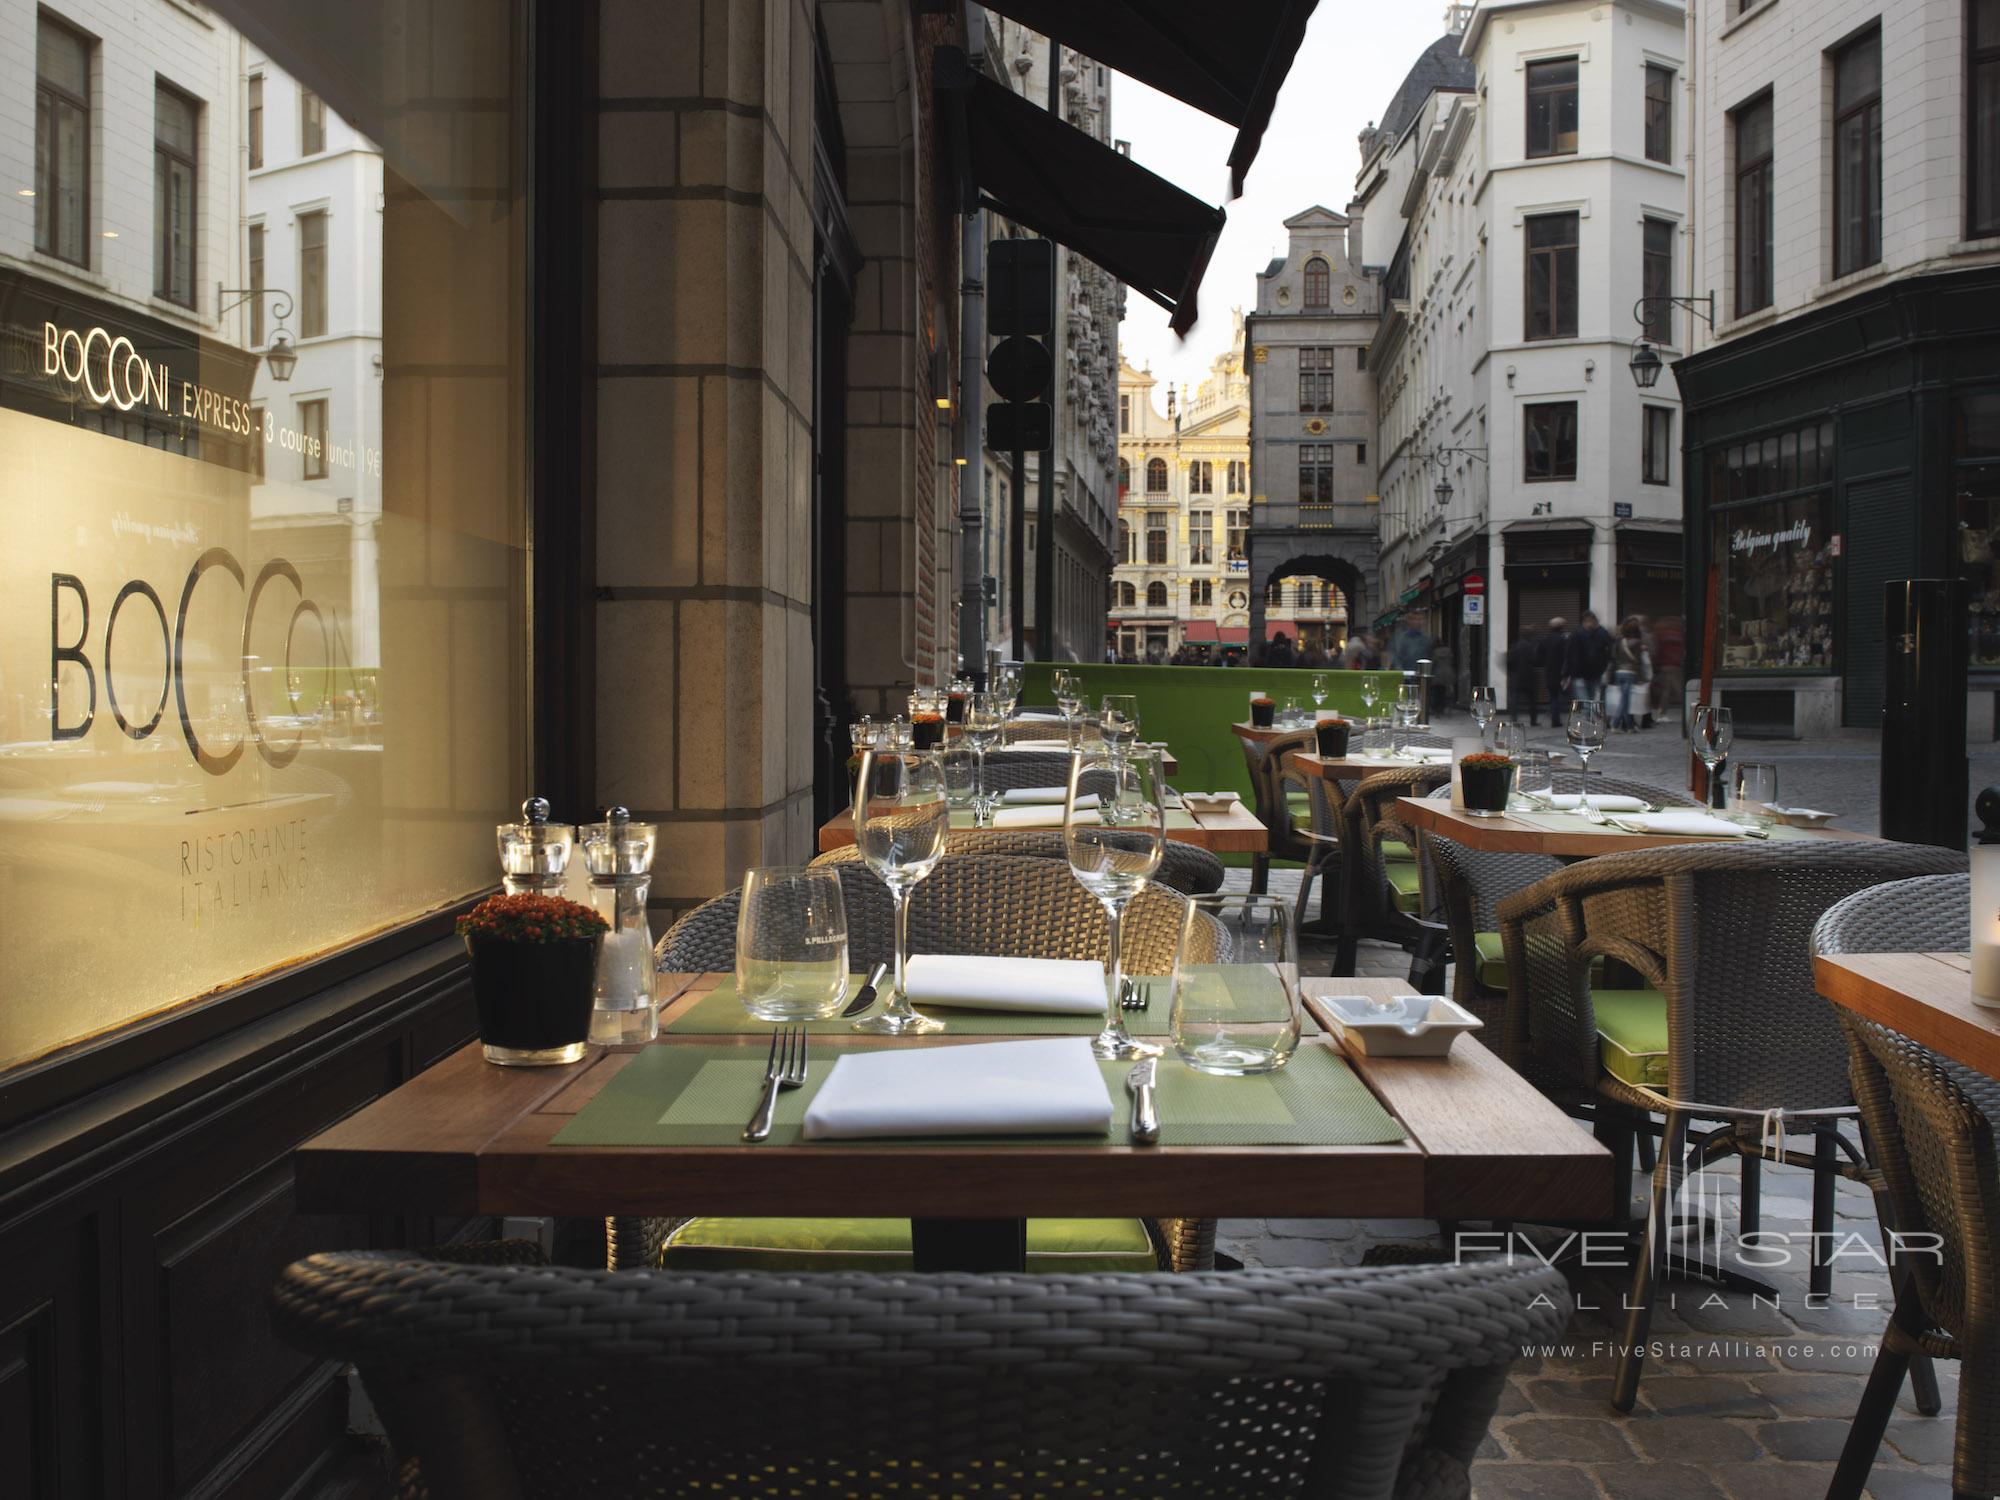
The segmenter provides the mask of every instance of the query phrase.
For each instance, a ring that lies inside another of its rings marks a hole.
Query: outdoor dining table
[[[1814,961],[1817,993],[1844,1009],[1892,1029],[1936,1053],[2000,1080],[2000,1009],[1979,1006],[1971,999],[1970,956],[1963,952],[1894,952],[1818,956]]]
[[[1406,755],[1374,756],[1353,753],[1340,757],[1325,757],[1308,751],[1295,751],[1286,756],[1286,766],[1305,775],[1316,775],[1326,780],[1349,781],[1362,779],[1384,771],[1417,769],[1449,763],[1449,752],[1438,752],[1427,757]]]
[[[1572,812],[1512,812],[1499,817],[1478,817],[1436,799],[1399,797],[1396,817],[1412,828],[1446,837],[1467,848],[1483,852],[1541,854],[1567,859],[1591,858],[1606,854],[1700,844],[1756,842],[1748,836],[1737,838],[1646,832],[1637,834],[1609,824],[1597,825]],[[1802,829],[1779,825],[1765,830],[1771,842],[1806,842],[1879,841],[1876,835],[1834,828]]]
[[[1226,809],[1200,810],[1184,807],[1168,809],[1164,836],[1171,840],[1192,844],[1219,853],[1260,853],[1268,847],[1268,829],[1242,802],[1232,802]],[[818,832],[819,853],[850,846],[855,842],[852,809],[844,809],[821,826]],[[972,829],[975,825],[970,811],[951,813],[951,826],[954,831]],[[1060,822],[1043,828],[1060,831]]]
[[[1177,1121],[1167,1072],[1184,1068],[1171,1054],[1162,1060],[1162,1144],[1124,1144],[1128,1101],[1117,1091],[1111,1140],[1055,1143],[1035,1138],[739,1142],[736,1118],[707,1144],[562,1144],[557,1139],[627,1068],[687,1068],[705,1057],[738,1057],[759,1069],[770,1033],[724,994],[730,975],[663,976],[662,1037],[645,1047],[593,1048],[575,1065],[529,1069],[492,1067],[472,1043],[298,1147],[293,1156],[297,1207],[303,1213],[472,1216],[860,1216],[911,1218],[918,1269],[994,1268],[994,1256],[1015,1265],[1027,1217],[1160,1216],[1598,1219],[1610,1211],[1612,1164],[1608,1151],[1470,1035],[1439,1059],[1345,1057],[1312,995],[1408,993],[1397,980],[1307,980],[1307,1032],[1289,1069],[1350,1067],[1400,1140],[1354,1145],[1173,1144]],[[814,1024],[809,1090],[844,1049],[950,1045],[1048,1034],[1050,1016],[984,1014],[979,1034],[891,1039],[858,1036],[838,1021]],[[1268,1082],[1189,1075],[1250,1102]],[[640,1114],[675,1108],[678,1096],[645,1099]],[[747,1087],[740,1101],[745,1118],[756,1100]]]

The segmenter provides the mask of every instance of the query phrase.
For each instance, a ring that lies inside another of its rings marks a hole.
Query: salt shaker
[[[656,826],[632,822],[626,807],[611,807],[604,821],[582,828],[583,858],[590,872],[592,903],[610,924],[597,967],[591,1041],[607,1045],[651,1042],[657,1035],[655,961],[647,914],[650,873],[656,845]]]

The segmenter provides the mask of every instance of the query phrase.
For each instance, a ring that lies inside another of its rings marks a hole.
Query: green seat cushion
[[[1507,968],[1501,936],[1498,932],[1482,932],[1474,935],[1478,979],[1483,986],[1503,992],[1508,987]],[[1600,955],[1592,958],[1590,972],[1594,984],[1602,978],[1604,958]]]
[[[911,1228],[908,1219],[706,1217],[691,1219],[670,1234],[663,1250],[662,1266],[678,1270],[839,1271],[911,1271]],[[1159,1266],[1143,1222],[1130,1218],[1104,1219],[1029,1219],[1027,1226],[1027,1269],[1031,1272],[1152,1272]]]
[[[1599,1037],[1601,1065],[1614,1076],[1635,1087],[1662,1089],[1668,1085],[1668,1032],[1666,1000],[1661,992],[1650,988],[1627,990],[1593,989],[1592,994]]]
[[[1392,900],[1397,910],[1407,913],[1415,913],[1420,909],[1421,899],[1419,867],[1413,859],[1408,861],[1385,860],[1384,873],[1389,885]]]
[[[1379,846],[1380,856],[1385,863],[1414,865],[1416,860],[1415,851],[1408,845],[1394,839],[1384,839]]]
[[[1313,831],[1313,825],[1310,792],[1288,792],[1285,797],[1292,826],[1299,831],[1308,832]]]

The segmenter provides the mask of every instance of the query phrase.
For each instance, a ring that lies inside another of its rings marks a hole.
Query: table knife
[[[874,1004],[879,986],[888,972],[888,964],[877,963],[866,982],[844,1009],[842,1014],[846,1019],[859,1016]]]
[[[1134,1144],[1152,1144],[1158,1142],[1160,1127],[1155,1095],[1156,1058],[1144,1058],[1135,1065],[1128,1074],[1127,1086],[1133,1097],[1131,1136]]]

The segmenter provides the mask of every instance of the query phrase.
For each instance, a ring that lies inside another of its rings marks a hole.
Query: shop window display
[[[1717,452],[1711,459],[1712,534],[1710,554],[1721,570],[1717,627],[1720,670],[1732,672],[1833,670],[1836,571],[1832,522],[1832,429],[1827,423],[1770,435]]]

